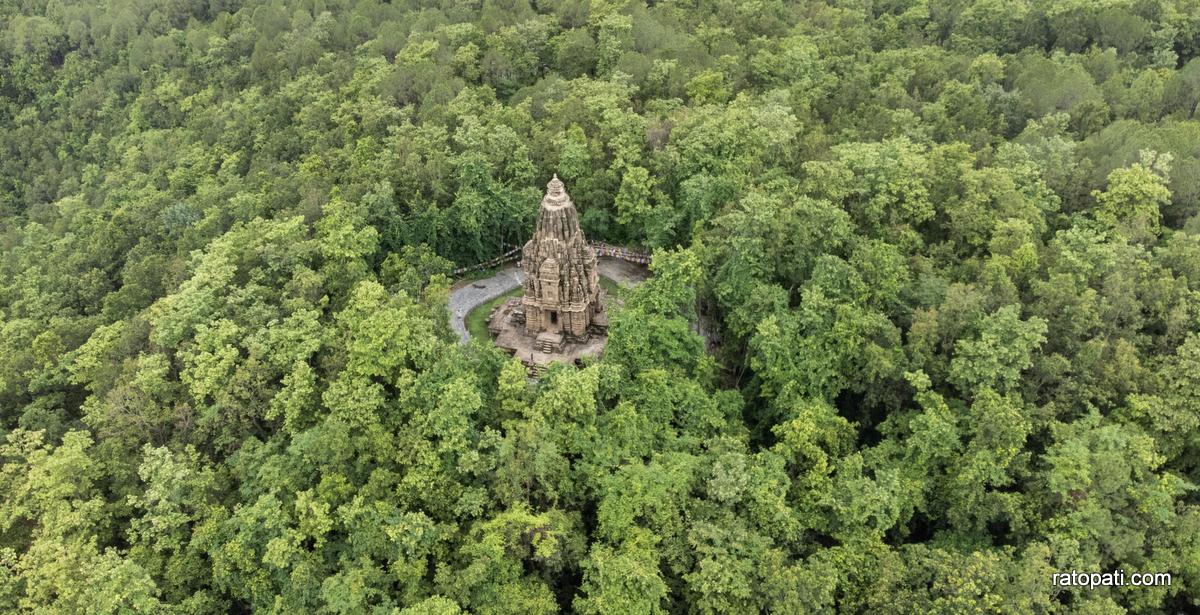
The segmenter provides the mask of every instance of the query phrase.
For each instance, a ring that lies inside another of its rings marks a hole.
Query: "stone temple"
[[[522,249],[521,267],[524,273],[523,296],[519,299],[511,299],[489,315],[489,330],[495,337],[496,344],[514,354],[536,374],[552,361],[574,361],[584,356],[598,355],[602,351],[607,335],[607,314],[604,309],[605,293],[599,282],[596,255],[581,231],[577,210],[556,174],[547,185],[547,192],[541,201],[535,232]]]

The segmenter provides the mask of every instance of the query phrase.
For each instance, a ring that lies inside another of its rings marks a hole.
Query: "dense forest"
[[[1187,613],[1200,601],[1200,0],[295,0],[6,0],[0,3],[0,613],[679,614],[742,613]],[[453,268],[491,258],[529,237],[543,186],[555,171],[567,184],[588,237],[654,250],[653,275],[613,311],[606,355],[583,366],[557,365],[538,380],[484,339],[460,346],[445,309]],[[1050,575],[1070,571],[1171,572],[1169,587],[1057,587]]]

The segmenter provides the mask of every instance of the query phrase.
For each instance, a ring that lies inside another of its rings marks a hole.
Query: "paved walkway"
[[[610,257],[598,257],[597,272],[602,276],[621,284],[635,285],[649,278],[649,272],[646,266]]]
[[[524,272],[513,264],[505,267],[489,278],[462,282],[454,286],[450,291],[449,306],[451,314],[451,326],[460,335],[460,342],[464,344],[469,341],[469,334],[465,325],[465,317],[473,308],[520,286],[524,279]]]

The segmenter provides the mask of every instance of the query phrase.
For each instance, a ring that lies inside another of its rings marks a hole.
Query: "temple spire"
[[[577,211],[561,180],[556,175],[548,182],[546,193],[542,199],[535,230],[535,236],[556,238],[561,241],[565,241],[574,236],[582,235],[579,224]]]

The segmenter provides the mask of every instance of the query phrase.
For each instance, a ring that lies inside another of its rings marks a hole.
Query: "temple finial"
[[[558,196],[564,193],[564,183],[558,178],[556,173],[547,185],[547,194],[551,196]]]

